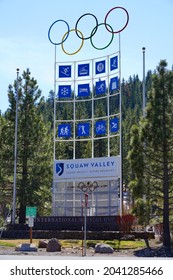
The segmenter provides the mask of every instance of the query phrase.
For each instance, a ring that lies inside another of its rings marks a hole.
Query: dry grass
[[[30,243],[30,240],[28,239],[14,239],[16,240],[8,239],[10,240],[6,239],[8,240],[4,239],[1,239],[0,242],[0,246],[14,247],[22,243]],[[34,239],[33,238],[32,243],[33,243],[37,245],[38,244],[38,240]]]
[[[123,249],[134,249],[141,248],[145,247],[145,242],[143,241],[121,241],[120,243],[116,240],[109,241],[97,240],[91,240],[87,241],[87,246],[89,247],[93,246],[98,243],[104,243],[108,244],[114,248],[115,250],[116,248]],[[14,247],[20,244],[25,243],[30,243],[30,240],[28,239],[19,239],[11,240],[13,239],[8,240],[2,239],[0,241],[0,246]],[[62,247],[67,248],[81,247],[82,245],[82,240],[60,240]],[[33,239],[32,242],[33,244],[38,245],[39,240],[37,239]]]

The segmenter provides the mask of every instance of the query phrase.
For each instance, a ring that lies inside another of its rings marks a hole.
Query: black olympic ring
[[[80,182],[77,187],[78,188],[82,191],[84,192],[89,191],[93,192],[93,191],[99,187],[97,182],[95,181],[93,182],[88,182],[85,184],[84,182]]]
[[[76,34],[80,39],[84,40],[91,39],[92,35],[93,37],[95,33],[96,33],[98,25],[98,20],[96,16],[90,13],[85,13],[87,14],[83,14],[77,21],[75,26],[75,30]],[[91,34],[91,35],[87,37],[83,37],[83,38],[79,35],[78,31],[78,27],[77,29],[80,20],[85,16],[88,16],[86,15],[90,15],[94,17],[96,22],[95,32],[91,32],[94,34]]]
[[[50,27],[48,33],[48,37],[50,42],[55,45],[63,45],[64,41],[65,42],[69,35],[70,31],[75,31],[78,38],[82,39],[82,41],[85,40],[90,39],[91,44],[94,48],[98,50],[102,50],[108,47],[112,42],[115,34],[122,32],[127,26],[129,22],[129,16],[128,11],[124,8],[119,6],[111,9],[110,9],[106,15],[103,23],[98,24],[98,20],[96,16],[90,13],[86,13],[81,16],[77,21],[75,25],[75,29],[70,30],[69,24],[64,20],[56,20]],[[123,10],[126,14],[126,22],[124,26],[121,29],[114,31],[112,27],[107,22],[108,17],[113,10],[116,10],[114,9],[119,9]],[[94,35],[95,35],[97,31],[99,26],[104,24],[108,32],[112,33],[112,37],[110,41],[105,47],[99,48],[94,45],[92,39]],[[96,26],[93,29],[89,37],[84,37],[81,31],[77,29],[80,20],[85,16],[89,16],[87,15],[93,16],[96,22]],[[54,25],[56,23],[61,21],[64,22],[67,26],[67,31],[63,36],[61,42],[57,43],[53,42],[51,39],[50,35],[51,29]],[[82,46],[75,52],[71,54],[76,54],[81,48],[83,45],[82,43]],[[63,50],[65,49],[64,48],[62,46],[63,51],[67,54],[72,55]]]

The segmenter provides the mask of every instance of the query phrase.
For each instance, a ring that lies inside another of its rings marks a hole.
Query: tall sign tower
[[[121,122],[121,62],[120,39],[120,32],[124,30],[128,23],[129,19],[128,11],[121,7],[114,7],[106,14],[104,23],[99,24],[95,15],[87,13],[81,16],[77,21],[74,29],[70,29],[68,23],[63,20],[58,20],[53,23],[49,29],[48,36],[51,43],[55,45],[54,90],[55,90],[54,101],[54,149],[53,196],[52,214],[58,216],[81,216],[83,209],[83,202],[84,194],[88,193],[87,210],[87,215],[94,216],[108,216],[122,214],[122,187]],[[57,45],[61,45],[63,51],[68,55],[73,55],[80,51],[85,40],[89,39],[93,47],[100,50],[107,48],[113,41],[115,34],[118,34],[119,42],[119,46],[116,52],[110,55],[100,57],[81,61],[74,61],[58,62],[56,58]],[[115,30],[107,23],[110,13],[119,9],[126,15],[126,22],[121,30]],[[101,26],[107,29],[110,34],[111,39],[107,46],[101,47],[95,46],[93,42],[94,35]],[[75,53],[69,53],[65,50],[64,43],[68,38],[70,32],[76,32],[76,36],[82,41],[80,47]],[[83,33],[78,29],[79,24],[83,17],[94,17],[96,24],[89,37],[84,37]],[[60,43],[53,42],[51,35],[51,31],[55,24],[61,23],[67,25],[67,31],[64,35]]]

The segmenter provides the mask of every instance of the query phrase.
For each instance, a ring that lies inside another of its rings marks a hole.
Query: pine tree
[[[170,248],[170,217],[172,212],[173,198],[173,130],[172,126],[173,116],[172,106],[173,102],[173,72],[166,69],[167,65],[166,61],[162,60],[157,68],[157,70],[152,79],[152,88],[149,95],[148,105],[146,111],[146,117],[140,123],[139,127],[133,127],[131,143],[131,149],[129,156],[134,174],[134,181],[131,183],[135,197],[144,202],[139,204],[148,212],[156,218],[161,217],[163,224],[163,245],[168,248]],[[147,214],[143,212],[142,215]]]
[[[53,129],[54,115],[54,92],[52,91],[50,91],[47,99],[46,100],[43,96],[41,99],[38,106],[38,110],[43,116],[45,123],[50,122],[51,126],[51,130]]]
[[[23,72],[22,76],[19,80],[19,89],[18,93],[19,98],[18,115],[18,137],[17,170],[17,203],[20,210],[19,215],[19,223],[25,223],[25,214],[26,206],[38,206],[38,213],[43,213],[50,209],[50,203],[48,207],[47,202],[51,201],[50,195],[52,171],[51,161],[53,157],[53,143],[51,142],[52,136],[50,132],[50,127],[44,123],[43,116],[38,110],[41,93],[38,87],[37,82],[33,77],[32,79],[28,68],[27,71]],[[9,86],[9,96],[10,108],[6,115],[8,119],[13,125],[14,129],[15,103],[15,95],[14,90],[16,86],[16,80],[13,86]],[[14,144],[13,136],[12,138]]]
[[[12,186],[13,188],[11,177],[10,178],[11,163],[9,160],[10,151],[11,147],[9,139],[10,139],[10,135],[9,131],[10,123],[6,120],[4,116],[0,116],[0,195],[0,222],[1,224],[1,219],[3,220],[6,218],[7,214],[11,208],[10,200],[11,202],[12,200]]]

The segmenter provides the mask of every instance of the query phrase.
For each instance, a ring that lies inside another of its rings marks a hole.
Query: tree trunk
[[[163,128],[163,201],[164,199],[163,204],[163,246],[164,246],[169,249],[171,248],[170,234],[169,217],[169,180],[168,161],[168,147],[167,136],[166,117],[166,100],[164,92],[164,87],[163,89],[163,94],[164,98],[163,103],[163,124],[162,122]]]
[[[26,204],[21,202],[19,212],[19,224],[24,224],[26,221],[26,214],[25,216],[26,212],[26,206],[23,204]]]
[[[169,215],[169,192],[168,194],[169,186],[169,182],[167,170],[167,166],[165,166],[164,169],[164,173],[163,190],[164,197],[163,206],[163,246],[164,246],[170,249],[171,248],[170,235]]]

